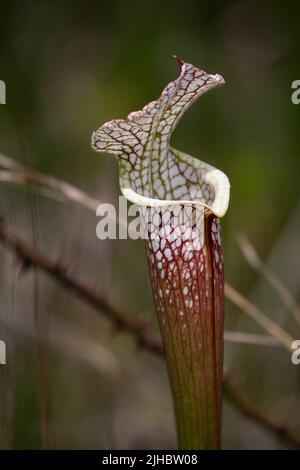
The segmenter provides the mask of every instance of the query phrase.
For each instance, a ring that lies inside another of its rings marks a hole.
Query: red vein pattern
[[[158,200],[197,201],[211,206],[216,198],[215,187],[209,176],[214,168],[207,164],[169,147],[170,137],[179,120],[188,107],[201,95],[224,82],[223,78],[219,75],[211,75],[189,64],[181,62],[181,71],[178,78],[166,86],[158,100],[151,102],[140,111],[132,112],[124,120],[118,119],[106,123],[92,134],[92,146],[96,151],[113,153],[118,157],[120,170],[120,184],[123,194],[134,203],[145,205],[142,200],[145,197]],[[130,197],[126,191],[130,188]],[[153,204],[148,201],[149,206]]]
[[[153,230],[153,222],[148,232],[147,252],[154,298],[164,344],[175,404],[176,416],[181,422],[184,416],[186,423],[178,423],[179,441],[183,447],[197,448],[201,441],[203,448],[217,448],[219,444],[221,416],[221,390],[222,382],[224,287],[222,253],[221,249],[219,220],[211,213],[194,215],[199,209],[193,208],[185,219],[183,224],[179,214],[186,209],[182,205],[168,208],[157,208],[150,218],[158,224]],[[189,221],[196,238],[184,239],[177,234],[185,232]],[[195,223],[193,219],[202,220],[202,225]],[[204,227],[204,234],[198,233]],[[191,433],[194,439],[191,443]]]
[[[92,134],[92,146],[96,151],[114,153],[119,160],[121,189],[125,197],[140,207],[141,217],[147,237],[146,246],[154,298],[164,344],[168,369],[174,400],[180,448],[209,449],[220,447],[222,366],[223,358],[223,330],[224,294],[223,263],[220,238],[219,218],[225,214],[229,201],[229,183],[227,177],[217,169],[169,146],[171,134],[183,113],[198,97],[210,89],[225,82],[220,75],[211,75],[179,60],[181,70],[178,78],[166,86],[158,100],[151,102],[140,111],[130,113],[126,119],[109,121]]]

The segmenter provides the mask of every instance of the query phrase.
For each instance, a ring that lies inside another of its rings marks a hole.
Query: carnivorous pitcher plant
[[[212,75],[178,59],[180,67],[180,73],[177,79],[167,85],[158,99],[149,103],[140,111],[130,113],[126,119],[111,120],[92,134],[92,146],[96,151],[111,153],[117,156],[119,162],[121,191],[127,199],[138,206],[145,229],[148,261],[154,299],[164,346],[175,410],[179,447],[185,449],[216,449],[220,447],[222,395],[223,346],[224,289],[223,266],[220,236],[219,218],[226,213],[229,201],[230,186],[227,176],[217,169],[170,146],[170,137],[181,116],[197,98],[209,90],[225,82],[219,74]]]

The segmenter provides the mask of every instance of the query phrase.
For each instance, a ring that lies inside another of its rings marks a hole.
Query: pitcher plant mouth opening
[[[179,77],[167,85],[158,99],[149,103],[140,111],[130,113],[126,119],[111,120],[92,134],[92,147],[97,151],[115,154],[119,162],[121,191],[126,198],[140,207],[141,219],[145,221],[149,236],[146,241],[147,254],[154,299],[164,346],[174,403],[179,447],[193,449],[220,448],[222,396],[224,292],[223,262],[220,237],[219,218],[225,215],[229,202],[230,186],[227,176],[219,170],[170,146],[170,137],[181,116],[197,98],[209,90],[226,82],[219,74],[211,75],[179,59],[180,71]],[[187,231],[191,231],[197,237],[186,237]]]

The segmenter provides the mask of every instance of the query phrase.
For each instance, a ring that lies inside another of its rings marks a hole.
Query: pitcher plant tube
[[[153,294],[161,331],[174,403],[179,449],[220,449],[222,398],[224,295],[223,261],[221,247],[219,218],[225,215],[229,204],[230,184],[225,174],[212,166],[175,149],[170,146],[170,136],[183,114],[197,98],[209,90],[225,82],[219,74],[211,75],[177,58],[180,68],[179,77],[167,85],[158,99],[149,103],[140,111],[130,113],[126,119],[107,122],[92,134],[92,146],[96,151],[112,153],[117,156],[119,163],[121,191],[126,198],[140,208],[140,214],[146,230],[146,247]]]

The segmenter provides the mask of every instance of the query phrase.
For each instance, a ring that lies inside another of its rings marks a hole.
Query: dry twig
[[[283,283],[279,277],[269,268],[263,262],[260,258],[254,247],[245,235],[240,234],[237,238],[237,241],[242,253],[249,264],[254,269],[262,276],[263,276],[278,295],[281,300],[288,310],[290,311],[298,325],[300,325],[300,307],[298,303],[294,297]]]
[[[290,352],[292,349],[292,344],[295,339],[281,327],[268,317],[260,310],[229,284],[225,282],[225,296],[232,302],[253,319],[264,329],[273,337],[286,349]]]
[[[294,447],[300,447],[300,438],[293,429],[272,416],[254,402],[241,388],[238,382],[231,373],[225,370],[224,377],[224,387],[227,397],[234,405],[238,404],[239,408],[244,415],[259,424],[267,430],[277,434],[279,438],[282,438],[290,442]]]

